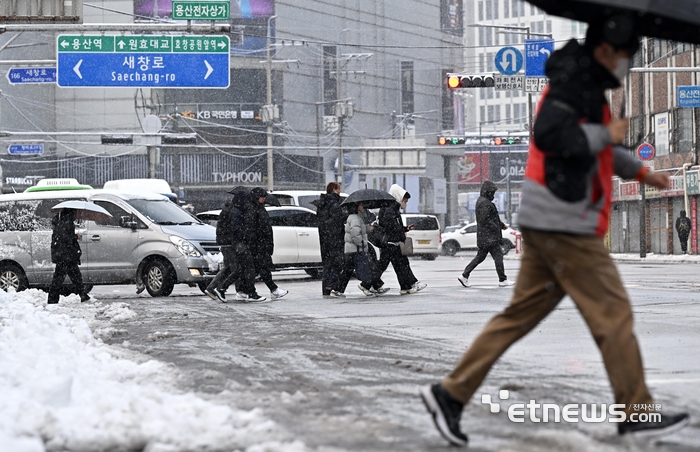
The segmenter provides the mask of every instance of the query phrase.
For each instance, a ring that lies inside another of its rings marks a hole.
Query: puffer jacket
[[[406,234],[408,230],[403,224],[400,209],[400,204],[407,191],[395,183],[390,188],[389,193],[398,201],[390,206],[379,209],[378,224],[385,230],[387,241],[395,243],[401,242],[405,242]]]
[[[344,249],[344,253],[347,254],[367,251],[368,247],[367,226],[359,214],[350,214],[345,224]]]
[[[500,243],[502,236],[502,229],[506,227],[501,221],[496,207],[493,201],[497,187],[492,181],[485,181],[482,185],[479,198],[477,200],[475,210],[477,225],[477,248],[489,248],[494,245]]]

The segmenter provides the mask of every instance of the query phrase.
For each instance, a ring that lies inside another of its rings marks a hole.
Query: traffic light
[[[494,137],[493,141],[495,145],[516,145],[521,144],[521,139],[516,137]]]
[[[447,82],[449,89],[466,88],[479,88],[494,87],[495,83],[493,75],[488,74],[476,75],[448,74]]]
[[[441,136],[439,137],[438,138],[438,144],[441,145],[464,145],[466,141],[465,138],[461,137],[447,137]]]

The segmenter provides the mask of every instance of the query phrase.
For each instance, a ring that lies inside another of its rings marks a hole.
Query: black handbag
[[[367,236],[370,243],[379,248],[383,248],[386,247],[388,241],[387,236],[385,229],[376,222],[371,224]]]

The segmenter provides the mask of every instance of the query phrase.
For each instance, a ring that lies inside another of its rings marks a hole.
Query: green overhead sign
[[[173,0],[172,5],[172,20],[230,20],[230,2],[217,0],[216,1],[198,0]]]

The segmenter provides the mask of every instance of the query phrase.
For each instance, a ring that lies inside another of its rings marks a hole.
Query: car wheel
[[[146,289],[151,296],[156,297],[169,296],[174,288],[175,280],[172,268],[169,263],[165,263],[160,260],[152,260],[145,265],[143,274],[146,287]]]
[[[453,256],[459,251],[460,247],[458,243],[454,241],[449,241],[443,244],[443,249],[444,253],[448,256]]]
[[[7,263],[0,265],[0,289],[6,291],[10,288],[13,288],[17,291],[21,291],[28,288],[28,281],[24,272],[21,268],[14,264]]]
[[[322,270],[320,269],[315,268],[313,269],[305,269],[305,272],[313,279],[320,279],[322,275]]]
[[[422,259],[432,261],[437,259],[438,255],[436,254],[424,254],[423,256],[422,254]]]

